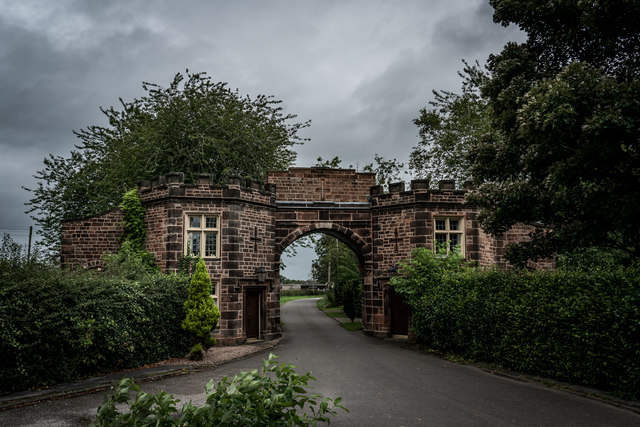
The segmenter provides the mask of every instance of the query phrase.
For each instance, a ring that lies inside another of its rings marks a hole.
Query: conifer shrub
[[[182,328],[191,334],[194,345],[189,357],[193,359],[198,359],[202,358],[202,350],[207,348],[211,345],[215,344],[215,339],[212,343],[211,331],[216,327],[220,314],[211,296],[212,286],[210,277],[206,270],[204,261],[201,257],[196,264],[195,271],[191,278],[188,298],[184,305],[186,316],[182,322]]]

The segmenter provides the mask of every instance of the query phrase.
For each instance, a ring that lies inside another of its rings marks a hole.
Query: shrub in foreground
[[[238,426],[294,425],[302,426],[322,422],[330,422],[329,416],[335,414],[337,409],[348,410],[340,405],[341,399],[322,398],[316,395],[307,395],[306,388],[310,380],[316,380],[310,374],[298,375],[291,364],[278,364],[274,355],[270,354],[268,360],[264,360],[262,369],[242,372],[231,379],[224,377],[217,385],[211,380],[206,386],[206,403],[198,408],[189,402],[185,404],[179,414],[175,405],[180,401],[163,391],[155,395],[143,392],[131,379],[124,378],[117,386],[113,394],[105,398],[105,402],[98,408],[98,416],[91,426],[150,425],[177,426],[207,425]],[[135,400],[130,400],[129,391],[136,392]],[[123,404],[128,406],[124,412],[117,411]]]

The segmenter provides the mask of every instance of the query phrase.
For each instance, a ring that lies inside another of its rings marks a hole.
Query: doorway
[[[390,287],[389,291],[390,303],[390,333],[393,335],[408,335],[410,316],[410,308],[403,298]]]
[[[260,290],[247,290],[245,294],[245,311],[244,315],[245,319],[245,331],[247,339],[260,339]]]

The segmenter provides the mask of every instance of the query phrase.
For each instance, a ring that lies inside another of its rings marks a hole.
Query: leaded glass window
[[[434,236],[435,246],[434,250],[438,253],[448,253],[452,251],[457,251],[464,256],[464,235],[463,218],[434,218],[435,227]]]
[[[219,235],[220,231],[219,227],[220,223],[219,219],[219,215],[201,214],[187,214],[185,220],[186,227],[185,242],[185,253],[194,256],[199,256],[205,258],[215,258],[219,257],[220,240]]]

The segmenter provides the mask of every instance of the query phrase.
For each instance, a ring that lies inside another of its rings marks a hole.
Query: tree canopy
[[[445,92],[436,93],[435,110],[423,110],[417,122],[423,139],[420,148],[429,143],[437,149],[431,150],[454,178],[460,176],[460,167],[468,171],[478,189],[467,200],[482,209],[479,220],[484,230],[494,234],[504,232],[517,222],[534,226],[531,241],[512,246],[507,255],[512,262],[523,263],[528,260],[591,247],[616,248],[637,259],[640,243],[640,172],[639,142],[640,136],[640,2],[619,0],[546,2],[505,0],[491,0],[495,22],[505,25],[516,24],[528,34],[525,43],[507,43],[499,54],[490,55],[486,65],[486,75],[465,67],[462,95]],[[425,158],[418,150],[411,162]]]
[[[58,243],[61,219],[84,217],[101,213],[117,206],[124,191],[134,187],[138,181],[171,172],[184,172],[186,182],[191,181],[199,173],[212,174],[215,183],[222,183],[231,174],[261,180],[267,170],[288,168],[295,159],[294,145],[305,141],[297,134],[310,122],[295,122],[296,115],[285,113],[277,100],[270,96],[260,95],[254,98],[239,95],[238,90],[229,89],[226,83],[213,82],[205,73],[178,73],[167,88],[151,83],[142,83],[145,95],[130,102],[120,99],[120,107],[100,108],[108,122],[107,126],[93,125],[74,133],[80,140],[68,157],[50,155],[44,162],[44,168],[36,173],[37,185],[33,189],[28,211],[40,227],[47,247],[55,248]]]

